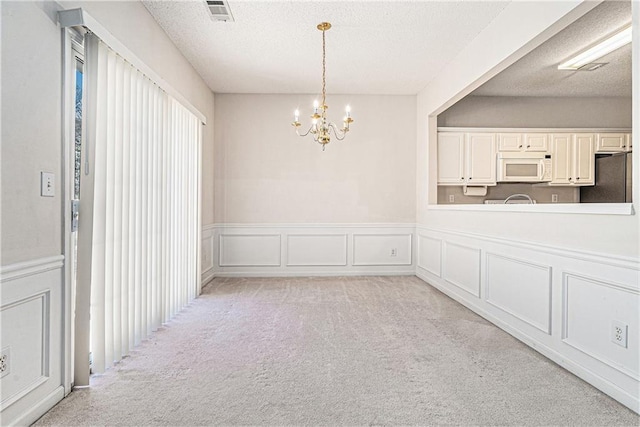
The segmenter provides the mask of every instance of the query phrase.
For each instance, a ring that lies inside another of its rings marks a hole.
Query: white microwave
[[[551,158],[550,154],[531,152],[502,152],[498,154],[497,163],[498,171],[498,182],[550,182],[552,178],[551,173],[552,169]]]

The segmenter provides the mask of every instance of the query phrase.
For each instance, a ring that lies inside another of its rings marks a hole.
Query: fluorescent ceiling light
[[[589,49],[579,54],[558,66],[558,70],[577,70],[586,65],[591,63],[613,51],[631,42],[632,40],[632,27],[630,25],[603,41]]]

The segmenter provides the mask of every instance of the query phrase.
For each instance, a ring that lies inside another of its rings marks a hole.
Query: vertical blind
[[[87,59],[87,95],[95,109],[87,123],[88,150],[94,150],[93,177],[93,209],[91,269],[91,352],[93,356],[92,372],[100,373],[127,354],[130,350],[197,296],[198,288],[197,268],[200,123],[198,118],[96,37],[90,34],[86,38]]]

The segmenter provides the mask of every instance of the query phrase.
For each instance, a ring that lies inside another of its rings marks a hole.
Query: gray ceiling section
[[[631,43],[609,54],[597,61],[609,63],[595,71],[565,71],[556,69],[559,64],[601,40],[613,32],[631,22],[631,3],[627,1],[605,1],[600,5],[495,77],[474,91],[470,96],[581,97],[631,97],[631,78],[632,74]]]

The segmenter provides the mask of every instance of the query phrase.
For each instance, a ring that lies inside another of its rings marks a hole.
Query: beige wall
[[[438,116],[438,126],[451,127],[520,127],[617,128],[631,128],[632,111],[631,104],[631,98],[609,97],[588,97],[578,98],[556,97],[510,97],[468,96],[445,111]]]
[[[458,230],[505,238],[516,241],[535,242],[567,248],[635,257],[639,254],[639,227],[637,214],[632,216],[493,212],[478,212],[429,210],[428,201],[436,199],[435,136],[436,120],[428,117],[439,113],[469,93],[489,78],[595,6],[596,2],[567,1],[546,3],[544,9],[533,3],[513,2],[451,63],[418,95],[417,138],[417,202],[417,223],[435,229]],[[636,213],[639,209],[638,168],[634,169],[634,207]],[[639,87],[635,85],[634,93],[635,125],[638,126],[638,112]],[[634,164],[640,164],[637,150],[634,154]],[[638,14],[636,9],[634,20],[637,29]],[[638,136],[636,131],[633,145],[637,146]]]
[[[215,94],[215,218],[218,223],[413,223],[415,219],[415,96],[382,96],[328,95],[329,118],[341,121],[346,103],[351,105],[355,121],[345,141],[331,141],[325,151],[309,137],[298,138],[290,124],[295,108],[301,109],[301,123],[306,124],[314,97],[310,95],[253,95]]]
[[[82,7],[141,59],[182,94],[207,117],[209,123],[204,130],[203,149],[203,224],[213,223],[213,94],[139,2],[65,2],[60,5],[53,2],[10,2],[2,1],[2,74],[1,78],[2,114],[2,186],[1,191],[2,213],[1,261],[3,265],[62,253],[62,212],[64,208],[62,189],[63,182],[62,169],[61,105],[62,39],[56,18],[56,9]],[[56,180],[56,196],[52,198],[40,197],[40,171],[54,172]]]

